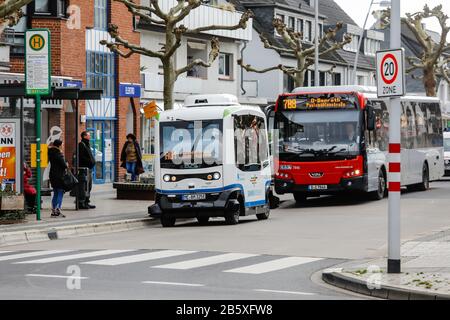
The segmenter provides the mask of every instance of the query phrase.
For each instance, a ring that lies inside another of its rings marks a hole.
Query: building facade
[[[42,132],[43,142],[60,137],[65,143],[65,155],[67,159],[72,159],[76,141],[83,130],[91,131],[91,145],[95,154],[96,164],[94,171],[94,182],[99,183],[111,182],[122,177],[123,173],[119,163],[121,147],[129,130],[139,136],[140,129],[139,114],[139,94],[132,95],[122,94],[121,87],[140,83],[139,71],[140,65],[139,57],[132,57],[126,60],[112,53],[98,42],[109,38],[107,30],[109,22],[116,24],[123,36],[136,43],[140,43],[140,35],[134,28],[134,19],[123,4],[110,0],[35,0],[23,9],[25,15],[16,26],[5,31],[3,42],[9,46],[9,57],[3,67],[6,72],[0,74],[1,83],[23,81],[24,63],[24,31],[33,28],[48,28],[51,34],[52,82],[56,85],[66,87],[74,86],[86,88],[103,89],[103,95],[100,101],[81,101],[79,109],[80,119],[75,119],[74,108],[70,102],[50,102],[44,104]],[[29,130],[24,139],[34,142],[34,134]],[[29,125],[34,126],[33,112],[29,112]],[[75,132],[75,121],[79,121],[79,132]],[[33,101],[28,101],[29,107],[33,108]]]
[[[320,85],[344,85],[348,84],[375,85],[375,52],[380,46],[384,38],[382,33],[374,31],[364,32],[333,0],[321,0],[319,10],[319,37],[323,35],[323,31],[339,22],[343,22],[343,29],[337,34],[337,40],[341,41],[346,33],[352,37],[353,41],[341,50],[321,56],[319,63],[320,77]],[[288,48],[271,24],[274,18],[282,19],[289,29],[303,33],[303,44],[305,48],[311,47],[316,36],[314,27],[315,15],[314,1],[300,0],[258,0],[254,1],[240,0],[234,0],[240,7],[251,9],[255,14],[253,36],[251,41],[247,45],[243,55],[244,62],[251,65],[257,69],[263,69],[280,64],[290,67],[295,67],[297,62],[293,57],[287,54],[281,54],[269,49],[265,49],[259,38],[262,32],[274,45]],[[294,88],[294,84],[291,78],[279,71],[262,74],[244,72],[243,79],[245,95],[251,97],[263,97],[273,102],[281,92],[291,92]],[[364,37],[361,51],[359,57],[355,82],[353,75],[355,58],[358,48],[358,42],[361,35]],[[306,72],[304,86],[315,86],[313,66]],[[332,72],[328,71],[335,66]]]

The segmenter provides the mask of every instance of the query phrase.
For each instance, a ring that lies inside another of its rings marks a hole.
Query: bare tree
[[[445,79],[450,85],[450,71],[448,68],[450,61],[450,44],[446,41],[450,31],[450,27],[447,23],[449,18],[443,11],[442,5],[439,5],[432,9],[425,5],[423,11],[411,14],[407,12],[406,17],[402,17],[402,23],[405,24],[415,37],[422,50],[422,54],[419,57],[413,56],[406,57],[409,64],[406,72],[414,78],[419,78],[414,75],[414,71],[418,70],[422,70],[422,75],[421,77],[427,96],[437,96],[438,79]],[[434,41],[424,25],[424,19],[429,19],[434,18],[438,20],[441,30],[439,42]],[[390,24],[390,9],[383,11],[380,16],[381,27],[384,28]]]
[[[297,63],[297,67],[290,67],[282,64],[259,70],[244,62],[242,58],[237,62],[248,72],[264,73],[276,70],[280,70],[293,79],[296,87],[304,86],[305,73],[315,62],[314,58],[315,54],[315,45],[305,48],[303,42],[303,33],[289,29],[282,20],[275,18],[272,23],[275,29],[280,36],[287,47],[281,47],[273,45],[264,33],[260,34],[260,38],[266,49],[270,49],[275,51],[281,55],[288,55],[294,57]],[[334,28],[329,28],[319,41],[319,56],[323,56],[327,54],[343,48],[344,46],[352,41],[351,37],[347,35],[344,36],[342,41],[336,41],[336,35],[342,28],[342,23],[338,23]],[[328,72],[334,70],[333,66]]]
[[[23,15],[21,8],[34,0],[0,0],[0,35],[6,27],[11,27],[15,25]]]
[[[110,24],[108,29],[113,41],[101,41],[101,44],[106,45],[111,51],[116,53],[125,58],[127,58],[134,54],[139,54],[160,59],[163,66],[164,88],[164,108],[169,109],[173,108],[174,97],[173,96],[175,83],[180,75],[189,71],[196,66],[210,67],[217,57],[220,50],[220,44],[218,38],[214,37],[211,40],[211,49],[208,60],[196,59],[192,61],[185,66],[178,69],[175,68],[174,57],[175,53],[182,43],[182,37],[187,34],[199,34],[206,31],[223,30],[231,30],[246,29],[248,21],[254,16],[250,10],[243,13],[238,24],[230,26],[222,25],[216,25],[202,26],[190,29],[180,23],[196,9],[201,6],[204,1],[200,0],[177,0],[176,5],[171,8],[168,12],[163,12],[159,4],[158,0],[150,0],[149,5],[140,5],[131,0],[114,0],[124,4],[133,15],[145,23],[148,23],[163,27],[165,35],[165,44],[158,52],[129,42],[120,36],[118,28],[115,24]]]

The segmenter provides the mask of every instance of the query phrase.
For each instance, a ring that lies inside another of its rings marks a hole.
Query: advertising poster
[[[18,144],[18,125],[16,121],[2,121],[0,124],[0,187],[2,191],[19,191],[20,176],[19,167],[19,160],[17,148]]]

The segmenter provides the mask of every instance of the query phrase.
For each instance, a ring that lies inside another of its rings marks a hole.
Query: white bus
[[[156,127],[156,154],[160,155],[155,164],[155,177],[156,195],[155,204],[149,208],[150,215],[161,219],[163,227],[172,227],[178,218],[197,218],[200,224],[206,224],[210,217],[224,217],[228,224],[238,224],[240,216],[255,215],[261,220],[268,219],[270,211],[270,201],[272,194],[271,180],[272,176],[267,137],[267,127],[264,113],[258,108],[239,105],[237,98],[231,95],[223,94],[219,95],[199,95],[186,97],[183,109],[162,112],[159,116]]]
[[[278,152],[275,156],[278,169],[275,173],[275,189],[278,194],[293,193],[297,202],[305,201],[308,197],[341,192],[356,191],[368,192],[377,200],[384,198],[387,193],[389,130],[389,109],[387,100],[377,98],[376,88],[356,86],[333,87],[297,88],[292,93],[282,94],[273,109],[268,111],[269,123],[273,123]],[[436,98],[413,96],[401,97],[401,127],[402,185],[419,190],[428,190],[430,181],[439,180],[444,174],[444,153],[442,119],[440,101]]]
[[[450,176],[450,132],[444,132],[444,150],[445,168],[445,176]]]

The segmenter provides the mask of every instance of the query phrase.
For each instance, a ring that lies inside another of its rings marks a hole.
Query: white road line
[[[58,278],[69,279],[80,280],[84,280],[89,279],[88,277],[70,276],[53,275],[37,274],[27,274],[24,276],[31,277],[35,277],[52,278]]]
[[[313,296],[316,294],[312,293],[302,292],[284,291],[277,290],[259,289],[254,289],[254,291],[258,292],[275,293],[282,294],[299,295]]]
[[[57,262],[72,260],[79,259],[95,257],[100,256],[109,255],[128,252],[137,251],[135,250],[102,250],[100,251],[96,251],[69,255],[53,257],[45,258],[41,259],[18,262],[14,263],[17,264],[41,264]]]
[[[230,253],[218,255],[215,256],[183,261],[176,263],[169,264],[152,267],[154,268],[169,269],[185,270],[208,266],[228,262],[234,261],[247,258],[258,256],[257,254],[250,254]]]
[[[0,261],[5,261],[19,259],[34,257],[48,255],[63,253],[71,252],[74,250],[49,250],[47,251],[36,251],[24,253],[15,254],[3,256],[4,255],[0,256]]]
[[[156,284],[163,285],[180,286],[198,287],[202,287],[205,285],[199,284],[182,283],[168,282],[150,281],[144,281],[141,283],[146,284]]]
[[[12,252],[14,251],[0,251],[0,254],[3,254]]]
[[[308,263],[318,261],[323,259],[319,258],[294,257],[293,257],[288,257],[261,263],[256,264],[240,268],[233,269],[224,271],[225,272],[233,273],[254,274],[261,274],[280,270]]]
[[[147,253],[128,256],[100,260],[84,262],[83,264],[96,265],[102,265],[113,266],[133,263],[153,260],[172,257],[189,254],[195,253],[198,251],[191,251],[169,250],[162,250],[164,251],[159,251]]]

